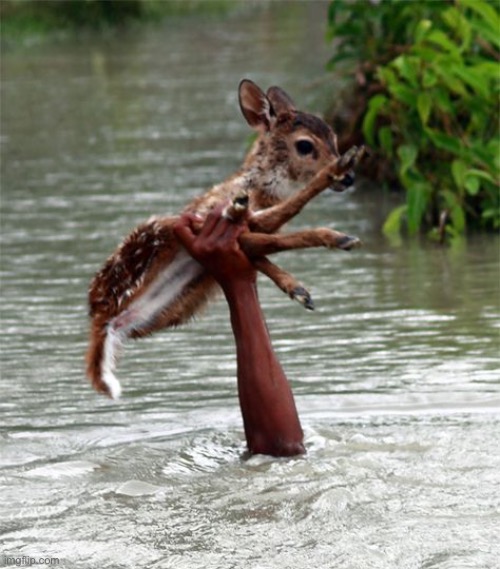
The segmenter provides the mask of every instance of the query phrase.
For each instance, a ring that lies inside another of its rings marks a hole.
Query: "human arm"
[[[175,228],[176,236],[192,256],[206,268],[220,284],[229,306],[237,353],[237,363],[238,391],[248,449],[253,454],[258,453],[276,456],[290,456],[304,453],[303,435],[292,392],[285,374],[274,352],[261,308],[258,300],[255,269],[238,245],[238,236],[247,229],[244,222],[237,223],[223,217],[220,208],[209,215],[200,232],[196,234],[194,228],[196,224],[193,217],[186,215],[181,217]]]

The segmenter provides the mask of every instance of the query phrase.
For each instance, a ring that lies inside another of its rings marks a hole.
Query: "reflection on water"
[[[276,349],[293,385],[306,436],[307,457],[277,461],[259,456],[243,462],[244,441],[236,394],[234,353],[225,305],[220,301],[192,325],[128,345],[119,370],[126,394],[115,404],[91,392],[82,375],[86,338],[86,289],[89,279],[124,234],[153,212],[177,212],[186,201],[236,168],[249,133],[237,110],[236,86],[243,75],[263,84],[280,83],[308,108],[321,108],[323,66],[327,56],[320,29],[325,3],[242,9],[226,20],[205,22],[195,17],[113,38],[95,38],[4,53],[2,82],[2,347],[0,465],[2,552],[7,555],[58,556],[67,567],[250,568],[305,567],[443,569],[496,567],[499,552],[496,536],[499,520],[499,238],[476,235],[451,250],[413,242],[394,248],[380,237],[378,229],[391,200],[375,189],[319,197],[292,226],[330,225],[363,238],[366,247],[353,253],[312,251],[280,255],[279,262],[310,287],[318,309],[307,313],[262,279],[260,293]]]

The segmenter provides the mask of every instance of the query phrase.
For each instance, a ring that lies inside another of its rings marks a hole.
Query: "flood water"
[[[320,2],[242,7],[227,16],[210,19],[194,16],[104,37],[87,36],[8,49],[2,54],[2,329],[0,465],[0,564],[7,564],[6,557],[57,558],[67,568],[306,569],[491,569],[499,567],[500,485],[499,237],[473,236],[449,249],[411,241],[394,246],[380,235],[381,222],[394,200],[375,187],[318,197],[291,227],[331,226],[363,238],[365,248],[349,253],[320,250],[281,254],[278,261],[310,287],[318,309],[307,313],[262,278],[259,289],[274,344],[293,388],[306,437],[307,457],[285,460],[242,456],[245,449],[235,383],[235,356],[226,306],[221,300],[192,325],[127,345],[118,369],[125,392],[116,404],[92,392],[85,379],[83,359],[87,336],[86,293],[90,278],[125,234],[152,213],[174,213],[194,196],[235,170],[243,156],[249,131],[238,111],[236,87],[242,77],[285,87],[302,107],[319,112],[336,81],[325,81],[324,66],[330,52],[323,41],[326,4]]]

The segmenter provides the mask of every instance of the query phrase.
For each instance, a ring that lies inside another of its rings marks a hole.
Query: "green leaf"
[[[425,44],[418,44],[411,47],[411,53],[418,57],[425,62],[431,64],[435,62],[437,54],[436,49],[432,46]]]
[[[428,200],[430,193],[428,183],[412,183],[407,189],[407,207],[408,231],[410,235],[415,235],[419,230],[422,218],[427,206]]]
[[[420,93],[417,99],[417,107],[422,124],[425,125],[427,124],[430,114],[432,102],[429,93],[425,92]]]
[[[499,77],[499,70],[498,63],[491,61],[484,60],[477,62],[474,66],[474,72],[479,74],[493,81],[498,81]]]
[[[493,224],[493,227],[498,228],[500,227],[500,208],[496,208],[492,207],[494,208],[489,208],[484,210],[482,214],[482,218],[487,221],[491,220]]]
[[[455,75],[452,65],[451,67],[449,62],[447,65],[443,64],[436,68],[436,70],[441,79],[448,89],[453,93],[462,96],[466,96],[467,92],[462,81]]]
[[[427,41],[441,48],[450,55],[459,56],[459,50],[456,44],[451,40],[447,34],[440,30],[435,29],[429,32],[426,37]]]
[[[466,158],[469,163],[477,166],[482,171],[491,172],[493,176],[497,175],[500,168],[500,153],[492,154],[489,146],[485,145],[483,141],[475,139],[469,148],[464,148],[463,153],[463,157]]]
[[[379,94],[372,97],[369,102],[367,111],[363,121],[363,133],[368,143],[369,144],[374,145],[375,141],[375,130],[376,120],[380,112],[386,105],[388,101],[387,96]]]
[[[392,85],[388,87],[391,93],[395,98],[397,100],[405,104],[410,107],[413,107],[415,99],[415,93],[413,89],[401,83],[397,85]]]
[[[379,67],[377,70],[377,76],[382,83],[388,88],[392,87],[391,86],[399,83],[399,79],[398,79],[396,74],[390,67],[384,66],[386,67]]]
[[[467,175],[471,175],[475,176],[480,179],[483,179],[490,182],[494,184],[498,184],[498,180],[495,180],[493,176],[487,172],[483,170],[473,168],[468,170]]]
[[[498,31],[500,27],[500,15],[498,11],[494,8],[492,4],[483,0],[459,0],[459,5],[469,8],[475,12],[482,17],[482,19],[490,25],[492,31],[498,34]]]
[[[455,159],[452,164],[451,169],[454,180],[457,187],[459,190],[464,189],[467,170],[467,165],[463,161],[459,159]]]
[[[475,195],[478,193],[480,186],[480,181],[478,177],[473,175],[469,175],[469,172],[465,180],[465,184],[464,184],[467,191],[470,195]]]
[[[454,65],[452,68],[453,73],[461,79],[472,89],[478,94],[486,99],[490,96],[489,81],[488,76],[475,69],[461,65]]]
[[[422,81],[422,86],[425,88],[433,87],[437,82],[437,77],[433,70],[428,67],[426,67],[423,72]]]
[[[400,172],[400,176],[403,177],[410,168],[414,165],[418,155],[418,149],[416,146],[408,144],[399,146],[397,152],[400,159],[400,166],[399,170]]]
[[[379,141],[382,148],[386,153],[387,155],[391,156],[393,153],[393,137],[391,128],[389,126],[385,126],[380,128],[378,134]]]
[[[407,210],[407,206],[406,204],[396,208],[391,211],[386,220],[383,226],[382,230],[385,235],[390,236],[400,232],[402,224],[402,220]]]
[[[426,128],[425,131],[435,146],[443,150],[445,150],[454,154],[459,155],[461,154],[461,143],[459,139],[448,135],[431,128]]]
[[[398,71],[401,77],[403,77],[411,86],[416,87],[418,83],[419,65],[417,58],[408,56],[406,55],[402,55],[393,60],[392,64]]]
[[[476,34],[484,41],[488,42],[494,46],[498,49],[500,49],[500,35],[498,34],[498,30],[493,30],[489,24],[489,23],[482,21],[473,21],[471,24]]]
[[[457,37],[462,39],[461,50],[467,49],[470,45],[472,33],[471,32],[471,27],[467,20],[461,12],[454,7],[451,7],[444,11],[441,16],[443,20],[455,33]]]
[[[444,199],[446,206],[449,211],[451,221],[454,229],[458,234],[463,232],[465,229],[465,214],[457,195],[453,192],[449,190],[445,189],[440,192],[441,197]]]

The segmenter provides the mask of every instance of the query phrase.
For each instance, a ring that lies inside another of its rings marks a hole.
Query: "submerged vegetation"
[[[381,181],[386,180],[405,189],[406,203],[390,213],[383,229],[388,234],[396,234],[404,228],[411,236],[423,230],[431,237],[441,240],[463,234],[467,228],[498,229],[500,225],[499,164],[500,157],[499,134],[500,24],[499,3],[482,0],[467,0],[412,2],[392,0],[346,2],[337,0],[331,3],[328,16],[329,38],[335,42],[335,54],[329,64],[332,69],[352,72],[352,84],[347,87],[343,101],[334,112],[337,129],[342,132],[345,145],[362,142],[356,133],[362,132],[364,139],[374,150],[369,172]],[[339,113],[341,105],[347,105],[349,112]]]

